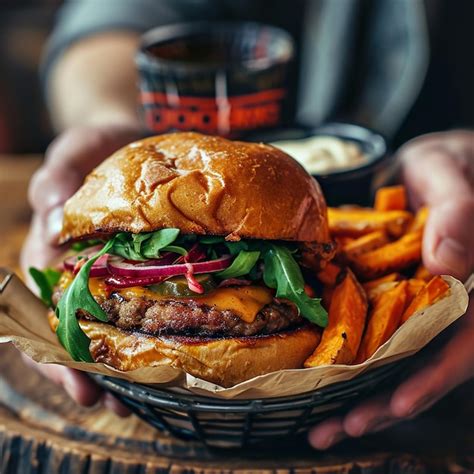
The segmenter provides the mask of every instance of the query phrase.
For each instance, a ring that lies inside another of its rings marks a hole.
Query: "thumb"
[[[450,274],[463,280],[472,272],[474,265],[474,205],[473,178],[474,174],[473,133],[456,131],[423,136],[405,145],[399,152],[402,166],[402,174],[411,203],[415,208],[422,205],[430,206],[430,213],[425,229],[423,245],[423,261],[429,271],[435,274]]]
[[[432,207],[430,213],[425,230],[423,245],[423,260],[427,268],[434,274],[450,274],[464,281],[474,269],[474,199],[466,197],[448,201]]]

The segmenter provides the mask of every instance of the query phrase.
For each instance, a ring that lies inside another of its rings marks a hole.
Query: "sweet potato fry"
[[[407,281],[407,297],[406,306],[408,306],[411,302],[417,295],[422,288],[426,285],[425,281],[413,278]]]
[[[381,283],[377,286],[372,288],[368,291],[366,292],[367,296],[368,299],[371,304],[374,304],[377,299],[382,295],[398,286],[399,282],[395,281],[391,282],[385,282]]]
[[[383,293],[378,297],[369,314],[367,325],[357,356],[354,363],[358,364],[363,362],[372,356],[380,346],[386,342],[398,328],[405,306],[407,294],[406,291],[408,284],[406,280],[401,282],[395,283],[395,287],[388,291]]]
[[[414,278],[428,282],[433,278],[433,276],[426,268],[423,264],[420,264],[417,269],[414,275]]]
[[[324,285],[335,286],[337,281],[338,276],[342,268],[332,262],[328,262],[322,271],[317,273],[317,277]]]
[[[421,289],[405,310],[401,319],[401,323],[406,322],[414,313],[427,307],[445,296],[449,292],[450,286],[439,276],[435,276]]]
[[[383,187],[377,190],[375,197],[375,201],[374,208],[379,211],[400,210],[405,210],[407,201],[405,187],[401,185],[385,187]]]
[[[420,261],[421,257],[421,242],[422,236],[421,232],[407,234],[396,241],[388,244],[377,249],[363,254],[353,259],[356,274],[368,279],[379,277],[387,273],[399,271],[404,269]]]
[[[400,274],[395,272],[396,273],[391,273],[382,277],[366,282],[362,285],[367,294],[367,292],[383,283],[390,282],[394,282],[400,280],[401,278]]]
[[[330,306],[334,291],[334,287],[332,286],[324,286],[321,297],[321,302],[323,307],[329,312]]]
[[[328,364],[351,364],[357,354],[365,325],[368,304],[365,293],[352,272],[348,269],[343,281],[335,288],[329,311],[329,324],[324,330],[321,342],[314,352],[305,362],[304,367],[313,367]]]
[[[415,217],[408,227],[407,232],[414,232],[423,231],[426,222],[428,217],[429,211],[428,207],[422,207],[416,212]]]
[[[413,218],[410,212],[400,210],[388,211],[378,211],[367,208],[328,208],[328,220],[331,233],[336,236],[340,235],[347,236],[356,237],[377,231],[384,231],[394,237],[398,237],[403,234]]]
[[[374,250],[388,243],[389,241],[385,232],[380,231],[376,231],[355,239],[343,246],[342,251],[345,257],[350,260],[351,259],[369,251]]]
[[[349,243],[355,240],[353,237],[345,236],[336,236],[334,239],[340,248],[342,248]]]

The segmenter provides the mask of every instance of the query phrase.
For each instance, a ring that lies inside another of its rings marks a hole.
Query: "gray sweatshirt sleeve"
[[[68,47],[82,38],[104,31],[127,30],[143,32],[156,26],[183,21],[206,19],[213,19],[217,14],[217,5],[214,1],[196,0],[67,0],[59,12],[56,24],[44,53],[41,72],[43,83],[46,83],[52,66]]]

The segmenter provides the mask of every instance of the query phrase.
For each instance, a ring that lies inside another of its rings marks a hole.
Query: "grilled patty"
[[[121,329],[138,331],[152,335],[199,335],[208,337],[219,336],[237,337],[242,336],[251,336],[259,334],[271,334],[294,327],[302,323],[302,319],[293,303],[287,301],[275,300],[263,307],[252,323],[247,323],[230,310],[220,310],[208,305],[200,304],[196,301],[174,299],[160,300],[154,300],[138,297],[127,299],[113,292],[109,298],[97,300],[107,315],[110,322]],[[57,304],[63,292],[58,287],[53,296],[53,303]],[[89,319],[95,319],[86,312],[82,312],[79,316]]]

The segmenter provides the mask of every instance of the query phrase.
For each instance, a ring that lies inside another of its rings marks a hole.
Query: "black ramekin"
[[[329,136],[356,143],[367,157],[366,162],[360,166],[313,175],[319,183],[325,196],[328,205],[333,206],[347,204],[370,205],[372,196],[375,189],[383,180],[393,162],[388,151],[386,140],[380,133],[360,125],[340,122],[331,122],[315,128],[308,128],[298,127],[290,129],[284,129],[267,133],[255,133],[246,137],[253,141],[276,142],[282,140],[291,140],[304,139],[313,136]]]

